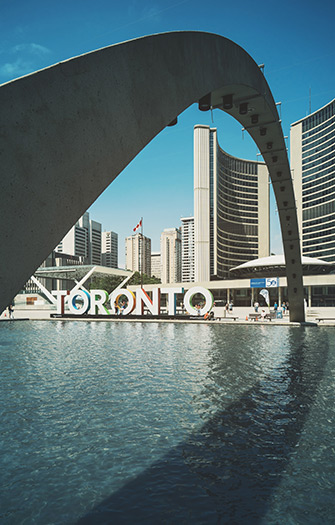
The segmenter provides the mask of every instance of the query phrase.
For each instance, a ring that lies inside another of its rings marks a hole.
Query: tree
[[[93,289],[106,290],[109,294],[124,280],[124,276],[106,276],[102,277],[94,277],[91,281],[90,287],[91,291]]]
[[[119,286],[124,279],[124,276],[115,276],[111,275],[113,276],[93,277],[91,280],[90,286],[90,290],[95,289],[106,290],[109,294],[118,286]],[[141,281],[141,277],[139,272],[135,272],[134,274],[127,283],[126,286],[131,285],[140,285]],[[143,274],[143,284],[159,284],[161,283],[160,279]]]
[[[160,284],[161,280],[155,277],[151,277],[145,274],[142,275],[143,280],[143,284]],[[135,272],[134,274],[128,282],[127,285],[140,285],[141,283],[141,276],[139,272]]]

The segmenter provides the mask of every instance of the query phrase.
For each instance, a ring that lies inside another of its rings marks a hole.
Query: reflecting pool
[[[335,330],[331,328],[205,324],[142,323],[122,322],[3,322],[0,326],[1,485],[0,524],[159,524],[215,524],[219,523],[310,524],[335,522],[334,486],[335,480],[335,423],[334,418]]]

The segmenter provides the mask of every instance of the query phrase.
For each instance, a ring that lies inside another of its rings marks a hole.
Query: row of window
[[[335,227],[335,223],[334,221],[327,224],[326,228],[321,229],[317,229],[313,228],[309,233],[303,232],[303,239],[305,240],[312,239],[326,235],[330,234]]]
[[[309,208],[303,210],[303,220],[315,219],[321,217],[325,215],[329,215],[330,213],[334,213],[335,210],[334,201],[331,201],[324,204],[317,206]]]
[[[327,249],[324,249],[320,250],[320,247],[313,247],[305,248],[303,249],[303,253],[304,255],[311,254],[313,253],[315,257],[320,258],[318,259],[323,259],[326,261],[330,260],[328,258],[333,256],[334,254],[335,243],[330,243],[332,244],[327,245]]]
[[[320,177],[316,176],[312,176],[315,178],[312,182],[305,183],[305,181],[303,181],[303,188],[304,194],[306,189],[313,188],[317,185],[315,184],[320,184],[327,183],[327,182],[335,180],[335,165],[333,170],[328,170],[326,171],[331,172],[326,175],[322,174]]]
[[[329,191],[333,186],[331,185],[335,183],[335,171],[333,175],[334,176],[329,176],[324,179],[320,180],[322,181],[317,181],[317,184],[312,184],[306,185],[309,189],[305,188],[304,186],[303,193],[304,196],[308,195],[315,194],[320,191],[326,189]]]
[[[320,151],[319,146],[322,145],[322,149],[328,146],[328,141],[331,142],[331,141],[335,136],[335,131],[332,127],[327,135],[325,135],[321,134],[321,138],[312,143],[308,144],[308,148],[305,146],[302,147],[303,155],[302,153],[302,158],[306,158],[307,156],[311,155]]]
[[[257,250],[258,248],[258,241],[256,238],[256,242],[251,242],[251,240],[250,239],[243,242],[242,243],[240,239],[236,240],[233,240],[228,238],[223,234],[226,232],[218,232],[217,238],[218,242],[218,245],[222,247],[225,246],[237,246],[244,249],[246,251],[250,250],[248,249]]]
[[[321,192],[321,194],[326,195],[322,197],[314,200],[314,197],[312,196],[307,197],[303,199],[303,209],[313,206],[316,206],[330,201],[334,201],[335,197],[334,192],[333,194],[329,194],[326,192]]]
[[[328,222],[333,220],[333,215],[329,215],[325,217],[319,217],[319,218],[315,220],[311,220],[310,222],[306,223],[304,223],[304,230],[308,231],[309,230],[313,231],[314,230],[316,226],[325,225],[328,227],[328,223],[329,223],[329,227],[332,227],[333,222]]]
[[[225,191],[220,188],[218,188],[217,194],[219,205],[219,206],[223,206],[227,203],[234,203],[238,205],[243,205],[248,206],[251,211],[254,211],[254,208],[258,206],[258,198],[247,199],[243,198],[239,198],[232,192],[229,193]],[[242,194],[244,198],[246,196]]]
[[[258,236],[258,220],[256,224],[249,224],[232,222],[229,220],[218,220],[218,224],[217,227],[219,231],[223,231],[227,234],[237,235],[242,236],[249,237],[253,237]]]
[[[316,166],[318,171],[321,170],[325,169],[329,167],[333,167],[334,163],[334,156],[335,155],[331,154],[317,160],[317,161],[312,162],[310,166],[303,166],[303,175],[304,177],[310,175],[310,174],[315,172],[315,170]],[[309,171],[313,169],[314,167],[314,171]]]
[[[258,254],[251,253],[240,256],[239,257],[237,253],[232,253],[228,254],[224,254],[220,255],[218,253],[218,262],[217,260],[218,267],[225,267],[229,269],[235,266],[242,264],[248,260],[252,260],[257,257]]]
[[[252,248],[251,247],[243,249],[238,245],[218,245],[218,257],[220,256],[222,257],[229,254],[240,255],[244,256],[243,257],[254,255],[256,259],[258,252],[258,247]]]
[[[305,165],[315,160],[319,160],[321,162],[327,158],[326,155],[331,154],[331,152],[335,151],[335,145],[333,140],[328,147],[324,149],[323,149],[311,156],[307,158],[306,158],[302,161],[303,169],[308,169],[308,166]],[[328,158],[334,157],[333,156],[333,155],[329,155]]]
[[[218,219],[221,220],[233,220],[236,222],[254,224],[258,224],[258,219],[253,215],[255,214],[249,214],[245,212],[244,212],[243,216],[239,215],[235,215],[232,213],[229,214],[219,210],[218,215]]]
[[[308,183],[312,181],[318,180],[327,175],[335,173],[334,172],[334,166],[332,166],[328,168],[321,171],[320,172],[318,168],[313,169],[311,172],[313,174],[306,176],[303,172],[302,176],[302,180],[303,188],[304,188],[306,183]]]
[[[258,175],[258,167],[257,163],[234,158],[226,155],[218,145],[218,156],[219,164],[223,166],[232,172],[236,172],[237,174]]]
[[[307,241],[303,241],[303,247],[311,246],[316,245],[318,248],[320,245],[320,240],[314,239]],[[322,242],[323,246],[326,243],[334,241],[335,239],[334,235],[330,235],[330,236],[322,238],[321,242]],[[314,236],[317,237],[317,236],[318,235]]]
[[[255,242],[258,246],[258,236],[252,236],[247,237],[245,233],[243,235],[239,235],[228,233],[227,233],[225,229],[220,229],[222,228],[218,227],[218,236],[219,238],[224,240],[227,242],[237,242],[243,244],[255,244]]]
[[[232,182],[229,177],[224,176],[224,177],[220,176],[218,180],[218,184],[222,187],[224,187],[231,191],[235,193],[240,192],[241,197],[242,196],[249,197],[249,195],[245,195],[247,192],[247,194],[251,193],[257,197],[258,193],[258,185],[246,186],[240,183],[239,184],[233,183]]]
[[[326,120],[334,116],[335,112],[335,101],[332,102],[325,107],[304,120],[303,119],[302,125],[302,129],[303,133],[304,133],[315,127],[320,125]]]
[[[335,122],[335,117],[327,121],[321,126],[317,128],[302,136],[302,141],[303,151],[312,146],[314,142],[315,141],[321,138],[332,130]]]
[[[309,203],[309,205],[319,204],[322,202],[326,202],[334,198],[334,187],[331,186],[325,190],[321,191],[314,192],[310,191],[309,190],[308,195],[303,197],[303,203]],[[325,197],[326,195],[327,199],[322,201],[321,197]],[[330,191],[333,190],[332,192]]]
[[[233,203],[225,201],[224,204],[219,202],[218,205],[218,212],[220,215],[220,210],[229,212],[230,211],[232,215],[238,216],[240,218],[258,218],[258,209],[255,205],[255,211],[251,211],[251,206],[235,205]]]
[[[219,178],[222,179],[230,180],[232,184],[238,185],[243,187],[243,190],[246,191],[246,187],[250,187],[253,188],[258,189],[258,182],[256,181],[251,180],[249,176],[243,175],[237,175],[225,170],[220,167],[219,168]]]

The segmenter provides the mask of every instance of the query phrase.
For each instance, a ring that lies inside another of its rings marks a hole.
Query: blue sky
[[[308,114],[311,94],[311,107],[314,112],[335,97],[335,60],[334,27],[335,4],[330,0],[316,2],[296,0],[276,2],[270,0],[254,2],[243,0],[238,2],[210,0],[203,2],[196,0],[167,1],[127,0],[121,2],[102,0],[60,0],[56,1],[40,0],[0,0],[0,84],[74,56],[106,46],[148,34],[177,30],[199,30],[220,34],[238,43],[260,64],[265,63],[265,75],[276,101],[281,103],[281,112],[284,135],[289,135],[290,124]],[[177,126],[166,129],[141,152],[90,208],[91,218],[102,223],[104,229],[116,231],[119,235],[119,260],[121,267],[124,262],[124,238],[131,234],[140,217],[144,216],[144,233],[151,238],[153,251],[159,251],[160,232],[165,228],[180,227],[180,217],[193,214],[193,126],[200,123],[217,127],[220,146],[229,153],[256,161],[257,148],[246,133],[242,134],[241,126],[218,109],[213,114],[200,112],[195,104],[181,115]],[[272,229],[272,250],[276,253],[282,252],[275,206],[272,201],[271,225]],[[163,188],[157,180],[157,172],[166,181]]]

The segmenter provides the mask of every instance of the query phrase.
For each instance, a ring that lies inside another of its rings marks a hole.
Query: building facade
[[[177,283],[181,282],[182,275],[181,274],[181,233],[179,229],[175,228],[164,229],[161,235],[161,283]]]
[[[198,125],[194,127],[194,226],[195,248],[195,282],[229,278],[229,269],[249,260],[269,255],[270,234],[269,229],[269,177],[265,163],[245,160],[233,157],[222,150],[218,144],[217,130],[208,126]]]
[[[125,239],[126,265],[126,269],[134,271],[141,272],[149,276],[151,275],[151,239],[144,236],[140,233],[133,234],[135,235],[130,236]]]
[[[302,254],[307,256],[320,258],[329,262],[335,262],[335,98],[327,105],[291,125],[291,165],[297,209]]]
[[[195,262],[194,255],[194,217],[188,217],[184,218],[181,218],[181,233],[182,265],[182,282],[195,282],[195,271],[194,266]]]
[[[101,265],[101,233],[102,227],[100,223],[90,220],[88,211],[84,213],[84,214],[69,231],[60,242],[56,249],[57,252],[79,257],[80,264],[92,264]]]
[[[152,252],[151,255],[151,276],[156,278],[161,279],[161,256],[160,252]]]
[[[101,250],[102,246],[101,240],[102,238],[102,224],[90,219],[89,230],[89,264],[100,265],[102,264]]]
[[[112,231],[103,231],[102,234],[102,240],[101,238],[102,246],[102,265],[112,268],[118,268],[118,234]]]

